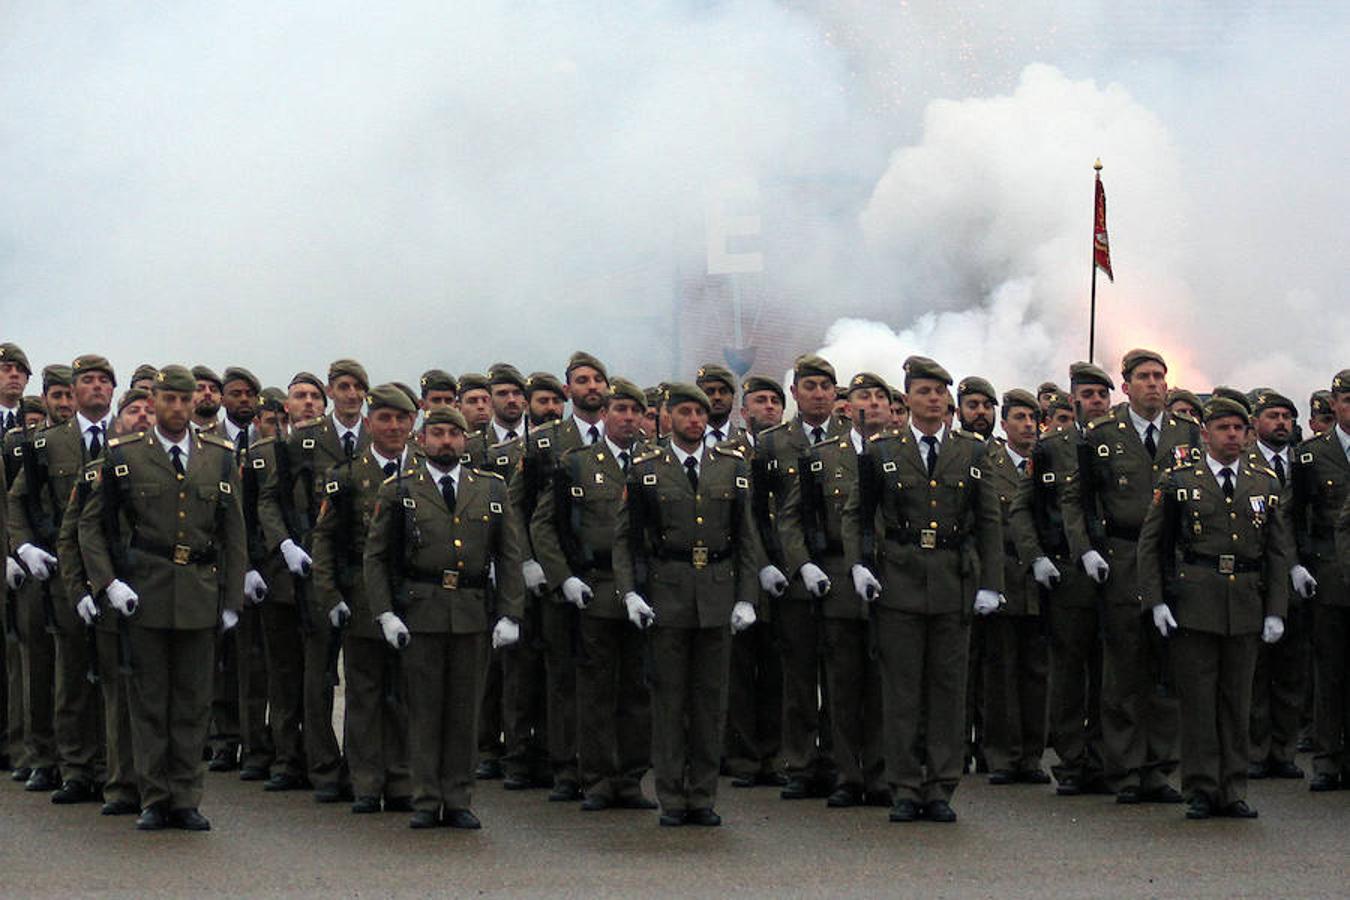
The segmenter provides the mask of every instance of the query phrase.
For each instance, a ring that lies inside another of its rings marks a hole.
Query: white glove
[[[289,571],[294,575],[300,577],[308,577],[312,564],[312,559],[308,553],[288,538],[282,542],[279,548]]]
[[[238,625],[239,617],[237,611],[226,609],[221,611],[221,629],[222,633],[230,631]]]
[[[623,599],[629,620],[640,629],[646,629],[655,619],[654,611],[647,603],[643,597],[635,592],[628,592]]]
[[[244,583],[244,594],[245,598],[255,604],[260,604],[268,594],[268,588],[260,573],[255,570],[250,570],[245,574]]]
[[[820,568],[813,563],[808,562],[802,565],[798,572],[809,593],[813,596],[818,598],[824,596],[830,591],[831,585],[829,578]]]
[[[1264,619],[1262,639],[1265,643],[1270,644],[1276,643],[1282,638],[1285,629],[1283,621],[1281,617],[1272,615],[1268,615]]]
[[[1053,589],[1059,585],[1061,574],[1053,562],[1046,557],[1042,556],[1034,560],[1032,564],[1032,573],[1035,581],[1048,590]]]
[[[975,613],[982,616],[986,616],[998,610],[1004,601],[1002,596],[998,593],[987,589],[979,589],[976,594],[973,607]]]
[[[758,578],[761,588],[772,597],[781,597],[787,588],[788,582],[782,571],[775,566],[771,564],[760,569]]]
[[[1178,626],[1169,607],[1166,603],[1159,603],[1152,608],[1153,622],[1163,637],[1168,637],[1171,632],[1177,629]]]
[[[389,645],[397,650],[407,646],[410,640],[410,635],[408,629],[401,619],[391,611],[386,611],[376,618],[381,627],[384,638]]]
[[[547,579],[541,565],[535,559],[527,559],[522,564],[522,572],[527,589],[536,596],[542,596],[547,589]]]
[[[520,632],[519,624],[503,616],[496,623],[493,630],[491,642],[493,650],[513,645],[519,640]]]
[[[15,558],[6,556],[6,580],[10,589],[17,590],[23,583],[26,578],[26,574]]]
[[[585,582],[574,576],[569,576],[563,583],[561,587],[562,593],[566,601],[573,604],[579,609],[584,610],[593,598],[593,591]]]
[[[753,605],[746,601],[737,601],[733,608],[730,620],[733,633],[740,633],[758,621]]]
[[[1304,565],[1294,565],[1290,571],[1291,581],[1296,592],[1304,599],[1309,599],[1315,595],[1317,587],[1317,581]]]
[[[127,585],[121,581],[115,579],[106,587],[106,594],[110,603],[121,615],[128,616],[134,614],[138,606],[139,596]]]
[[[1095,550],[1090,550],[1081,556],[1082,564],[1087,575],[1098,584],[1103,584],[1108,580],[1110,572],[1109,563]]]
[[[86,626],[92,625],[97,618],[99,613],[97,606],[90,595],[86,594],[81,598],[76,607],[76,611],[79,616]]]
[[[55,556],[29,543],[25,543],[16,550],[17,555],[30,574],[39,581],[45,581],[49,578],[56,566],[57,560]]]
[[[351,612],[349,607],[344,601],[340,601],[329,610],[328,617],[331,625],[335,628],[342,628],[350,618]]]
[[[854,564],[851,570],[855,591],[864,602],[872,602],[881,592],[882,586],[869,569],[861,564]]]

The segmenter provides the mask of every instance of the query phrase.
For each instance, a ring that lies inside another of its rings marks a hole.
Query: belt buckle
[[[178,544],[173,546],[172,558],[172,562],[177,565],[183,566],[188,565],[191,560],[192,549],[186,545]]]
[[[929,550],[936,549],[937,545],[937,531],[934,529],[922,529],[920,532],[920,540],[919,544],[922,549]]]
[[[709,551],[707,547],[694,547],[692,550],[692,564],[695,569],[700,570],[706,567],[709,561]]]
[[[441,586],[443,589],[453,591],[458,589],[459,572],[452,570],[443,570]]]
[[[1218,560],[1218,572],[1221,574],[1226,574],[1230,575],[1235,573],[1235,555],[1231,554],[1221,554]]]

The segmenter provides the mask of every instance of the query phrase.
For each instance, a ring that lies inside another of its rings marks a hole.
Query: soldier
[[[651,714],[643,673],[642,643],[628,622],[623,602],[617,591],[613,566],[614,527],[631,461],[648,448],[635,442],[645,400],[643,392],[630,381],[615,378],[604,414],[605,439],[591,446],[574,448],[561,455],[551,490],[541,495],[531,527],[535,551],[550,583],[560,584],[563,600],[580,610],[577,628],[578,767],[584,796],[583,811],[597,811],[609,808],[655,809],[657,804],[642,794],[640,783],[651,763]]]
[[[656,441],[661,421],[661,401],[662,391],[659,386],[644,388],[646,404],[641,431],[643,440],[651,442]]]
[[[1059,761],[1053,770],[1059,796],[1114,793],[1104,781],[1100,705],[1102,667],[1101,618],[1097,586],[1071,553],[1064,507],[1068,485],[1080,478],[1080,462],[1087,422],[1108,412],[1114,382],[1104,370],[1083,361],[1070,366],[1071,402],[1060,394],[1049,402],[1052,418],[1059,422],[1033,446],[1030,465],[1031,477],[1020,482],[1009,516],[1010,536],[1017,544],[1019,559],[1031,559],[1031,570],[1045,601],[1043,614],[1049,616],[1050,660],[1049,737]],[[1104,541],[1094,528],[1093,541]],[[1071,418],[1076,406],[1078,421]]]
[[[958,416],[961,430],[979,435],[986,441],[993,440],[995,415],[998,405],[998,399],[992,385],[988,380],[978,376],[971,376],[962,379],[957,388],[958,408]]]
[[[95,662],[74,606],[83,592],[70,596],[70,582],[51,578],[57,571],[57,541],[65,511],[88,462],[98,459],[108,441],[115,376],[109,361],[98,355],[82,355],[72,365],[77,412],[72,420],[33,433],[23,445],[24,463],[10,488],[10,542],[41,594],[48,630],[54,637],[55,661],[54,730],[62,784],[52,795],[52,802],[62,804],[96,800],[96,785],[105,780],[100,696],[85,676]]]
[[[135,826],[141,830],[158,830],[168,826],[189,830],[208,830],[211,824],[199,812],[205,769],[201,754],[210,714],[211,683],[216,629],[236,626],[244,588],[245,541],[233,447],[222,438],[188,429],[195,382],[189,370],[172,364],[156,375],[156,425],[153,432],[110,440],[100,476],[80,516],[79,539],[91,586],[128,620],[128,639],[133,671],[128,681],[133,745],[143,808]]]
[[[715,363],[708,363],[699,367],[696,374],[695,384],[708,396],[711,406],[705,442],[712,446],[734,437],[739,430],[730,422],[730,415],[735,401],[736,391],[736,377],[728,368]]]
[[[32,372],[27,356],[16,344],[5,342],[0,344],[0,433],[6,433],[22,424],[19,412],[19,405]]]
[[[984,725],[983,750],[989,766],[989,783],[999,785],[1017,783],[1048,784],[1051,778],[1040,766],[1046,743],[1048,644],[1039,587],[1032,575],[1032,561],[1042,555],[1037,549],[1018,545],[1010,511],[1023,482],[1031,478],[1031,459],[1039,431],[1040,402],[1025,390],[1013,389],[1003,394],[1000,420],[1006,440],[990,445],[982,473],[998,493],[1003,523],[1005,606],[985,620],[983,721]]]
[[[1292,516],[1298,563],[1291,571],[1292,586],[1305,601],[1316,595],[1313,611],[1313,660],[1315,679],[1314,744],[1312,791],[1321,792],[1346,788],[1350,774],[1350,690],[1346,685],[1347,649],[1350,645],[1350,581],[1336,556],[1335,529],[1350,488],[1350,368],[1334,376],[1330,392],[1336,426],[1299,444],[1293,474],[1293,501]]]
[[[860,491],[851,495],[844,508],[843,535],[854,588],[874,618],[883,688],[885,766],[894,799],[890,821],[954,822],[957,816],[950,803],[962,770],[965,683],[971,609],[986,616],[1002,605],[1002,530],[997,496],[991,483],[982,477],[987,445],[978,435],[951,430],[945,423],[951,376],[935,361],[913,355],[905,361],[905,388],[912,416],[908,432],[871,441],[867,456],[859,460],[867,483],[877,487],[864,510]]]
[[[844,421],[847,421],[850,413],[850,407],[848,401],[848,390],[846,385],[837,385],[835,391],[835,401],[832,412],[832,415]]]
[[[478,373],[464,373],[459,380],[459,393],[457,403],[459,409],[466,419],[471,434],[486,427],[492,416],[491,396],[488,377]]]
[[[1048,418],[1050,402],[1054,395],[1061,395],[1065,394],[1055,382],[1049,381],[1041,383],[1038,388],[1036,398],[1043,422]]]
[[[1171,414],[1181,416],[1199,422],[1202,417],[1203,404],[1195,394],[1182,388],[1172,388],[1167,392],[1166,407]]]
[[[69,420],[75,413],[76,406],[73,389],[73,372],[70,366],[54,364],[44,367],[42,375],[43,383],[43,401],[47,420],[54,425],[59,425]]]
[[[1153,486],[1164,469],[1197,461],[1202,453],[1197,423],[1165,412],[1167,364],[1157,352],[1138,348],[1125,354],[1122,364],[1122,387],[1129,401],[1088,424],[1082,457],[1082,476],[1066,485],[1064,503],[1066,527],[1074,554],[1091,577],[1103,586],[1103,673],[1101,711],[1106,773],[1118,803],[1181,803],[1182,797],[1167,781],[1177,765],[1177,699],[1168,686],[1167,660],[1155,631],[1140,615],[1136,554],[1140,526],[1149,507]],[[1104,530],[1094,544],[1088,528]],[[1105,547],[1105,557],[1096,547]]]
[[[136,389],[143,390],[148,393],[152,391],[158,370],[155,366],[148,364],[140,364],[134,371],[129,384],[129,389]]]
[[[781,788],[787,781],[780,771],[783,689],[781,660],[774,633],[771,612],[762,597],[757,609],[758,627],[750,628],[732,636],[723,767],[724,773],[730,775],[732,787],[745,788],[761,785]],[[746,425],[727,445],[740,451],[752,468],[752,515],[761,536],[761,544],[777,545],[776,526],[769,503],[771,488],[764,471],[764,461],[757,457],[758,435],[781,424],[786,396],[778,381],[753,374],[742,382],[740,418]],[[758,563],[761,567],[769,562],[767,556]]]
[[[983,748],[984,671],[986,620],[981,617],[971,622],[966,701],[968,747],[963,771],[985,773],[989,771]],[[993,430],[998,401],[995,389],[987,379],[979,376],[969,376],[961,380],[957,387],[957,417],[962,431],[979,435],[984,441],[995,442]]]
[[[223,397],[223,383],[219,375],[205,365],[192,366],[191,373],[196,383],[193,400],[192,425],[194,429],[214,430],[220,424],[218,419]]]
[[[1207,452],[1203,460],[1182,459],[1158,480],[1137,547],[1141,601],[1160,634],[1171,643],[1182,714],[1181,758],[1188,819],[1205,819],[1214,814],[1237,818],[1256,818],[1257,812],[1246,804],[1251,694],[1259,637],[1269,644],[1281,639],[1288,592],[1287,521],[1280,511],[1281,484],[1270,469],[1241,460],[1249,422],[1244,406],[1224,398],[1212,398],[1205,408],[1202,435]]]
[[[517,641],[522,604],[520,525],[508,503],[505,483],[495,475],[465,468],[460,462],[467,424],[460,412],[442,406],[426,413],[422,442],[427,458],[385,481],[379,492],[365,547],[364,574],[370,610],[389,645],[401,651],[407,688],[414,812],[410,824],[414,828],[479,828],[481,823],[469,809],[476,749],[477,721],[490,641],[502,647]]]
[[[1074,429],[1077,423],[1073,401],[1066,395],[1062,393],[1051,394],[1046,403],[1046,413],[1042,423],[1042,431],[1050,432]]]
[[[828,725],[822,725],[822,662],[820,650],[822,628],[817,600],[800,577],[789,582],[779,566],[787,564],[768,547],[769,564],[760,569],[761,586],[773,597],[772,616],[781,656],[784,687],[782,744],[788,782],[779,793],[783,800],[828,796],[835,788],[835,767],[827,749],[830,741]],[[833,415],[837,381],[833,367],[820,356],[802,355],[794,363],[792,393],[799,412],[793,420],[762,432],[757,439],[757,458],[762,458],[770,489],[767,509],[782,506],[790,481],[802,478],[803,465],[809,465],[814,446],[847,433],[848,423]],[[779,519],[779,529],[790,527]]]
[[[891,428],[902,431],[908,426],[909,416],[907,402],[902,392],[892,387],[891,418]]]
[[[287,393],[279,388],[270,386],[263,389],[260,395],[257,415],[255,421],[260,438],[284,438],[288,432],[288,419],[286,409]]]
[[[1331,392],[1324,390],[1314,391],[1310,398],[1309,430],[1315,436],[1326,432],[1334,428],[1337,423],[1337,417],[1333,405]]]
[[[530,426],[536,427],[552,421],[561,419],[567,399],[566,389],[554,375],[546,372],[533,372],[526,381],[526,396]]]
[[[420,408],[423,413],[440,406],[454,406],[458,390],[458,384],[454,376],[444,370],[432,368],[424,372],[419,380],[420,392]]]
[[[755,623],[757,541],[749,513],[750,467],[735,449],[705,446],[706,423],[711,404],[697,385],[671,384],[665,396],[673,421],[670,447],[654,449],[635,458],[629,470],[624,502],[618,514],[614,540],[615,579],[630,622],[649,632],[653,728],[652,749],[662,826],[720,826],[722,818],[714,811],[723,730],[731,634]]]
[[[317,626],[340,598],[314,595],[309,578],[313,560],[307,550],[332,469],[366,451],[371,439],[361,414],[370,382],[363,366],[353,359],[340,359],[330,364],[326,386],[310,373],[297,373],[290,387],[292,431],[285,443],[276,445],[273,463],[260,489],[259,516],[269,547],[277,547],[294,579],[296,614],[303,634],[304,734],[309,777],[317,803],[334,803],[352,800],[348,771],[332,726],[333,688],[327,677],[328,634]],[[331,415],[304,419],[301,414],[322,408],[323,390],[334,405]],[[273,791],[299,788],[292,776],[280,779],[272,778],[280,782]]]
[[[843,546],[842,519],[847,499],[858,490],[859,459],[870,441],[889,427],[890,387],[877,375],[863,371],[848,382],[851,430],[817,445],[802,477],[790,482],[779,516],[786,569],[799,575],[809,594],[820,601],[829,720],[832,731],[833,758],[839,772],[826,804],[831,807],[892,806],[892,798],[886,781],[883,757],[881,680],[867,611],[848,588],[850,563]]]

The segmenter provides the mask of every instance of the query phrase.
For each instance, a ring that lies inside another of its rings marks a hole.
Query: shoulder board
[[[564,420],[560,419],[552,419],[544,423],[530,427],[531,436],[541,432],[546,432],[556,429],[561,426]]]
[[[1177,421],[1192,425],[1198,425],[1201,423],[1189,414],[1182,412],[1169,413],[1174,423]]]
[[[792,423],[785,421],[761,431],[759,437],[763,437],[767,435],[774,434],[787,428]]]
[[[276,442],[276,436],[269,436],[267,437],[260,438],[252,443],[249,447],[250,451]]]
[[[739,459],[744,459],[744,455],[739,449],[734,446],[729,446],[725,443],[716,445],[711,449],[718,454]]]
[[[198,432],[198,436],[203,443],[212,444],[227,450],[234,451],[235,445],[230,441],[215,433],[202,432]]]
[[[954,430],[950,433],[956,437],[974,440],[983,443],[985,440],[983,436],[974,432],[968,432],[960,430]]]
[[[514,439],[500,442],[490,445],[490,450],[500,450],[509,448],[518,444],[520,439]]]
[[[504,482],[504,478],[499,474],[485,469],[475,468],[471,468],[470,470],[474,475],[482,477],[494,479]]]
[[[1114,414],[1108,413],[1089,422],[1087,426],[1087,430],[1091,431],[1098,427],[1101,427],[1112,423],[1116,421]]]
[[[632,463],[635,464],[644,463],[658,458],[662,456],[663,450],[659,448],[654,448],[639,455],[633,458]]]
[[[121,435],[111,439],[107,444],[108,448],[123,446],[137,442],[145,438],[148,432],[143,431],[133,434],[125,435]]]
[[[296,423],[293,427],[294,430],[300,430],[322,426],[328,417],[324,416],[319,416]]]
[[[37,427],[35,431],[42,434],[53,432],[59,429],[73,429],[75,420],[72,416],[72,419],[59,423],[45,423]]]

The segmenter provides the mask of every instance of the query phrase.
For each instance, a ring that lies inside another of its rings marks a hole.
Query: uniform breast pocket
[[[130,492],[133,497],[137,499],[152,502],[158,499],[163,493],[163,486],[159,484],[155,483],[138,482],[133,484]]]

